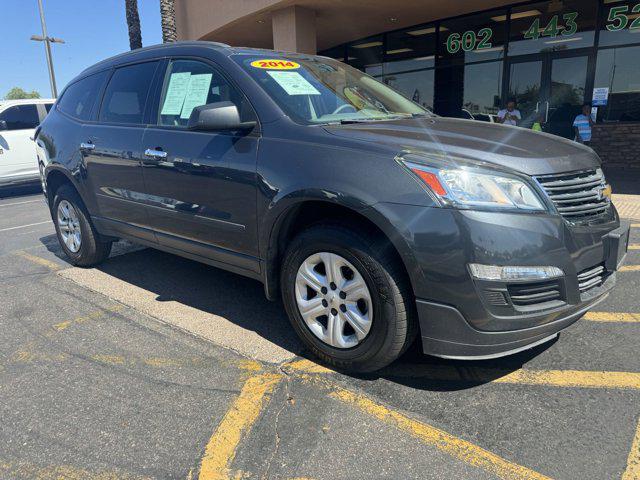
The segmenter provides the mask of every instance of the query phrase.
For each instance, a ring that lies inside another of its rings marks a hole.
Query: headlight
[[[506,209],[520,209],[532,211],[543,211],[547,209],[537,195],[527,183],[515,177],[480,171],[455,168],[438,168],[407,162],[402,162],[416,175],[447,205],[462,207],[482,207]]]

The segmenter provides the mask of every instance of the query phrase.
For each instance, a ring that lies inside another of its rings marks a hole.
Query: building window
[[[499,59],[503,57],[506,37],[507,13],[506,10],[481,14],[443,21],[440,25],[439,56],[445,64],[459,64]]]
[[[601,21],[602,29],[600,33],[599,46],[624,45],[640,43],[640,0],[625,1],[615,0],[605,0]]]
[[[503,62],[490,62],[479,64],[470,64],[465,66],[464,77],[464,85],[463,110],[471,114],[474,119],[490,121],[488,115],[496,115],[501,107],[501,91],[503,74]]]
[[[384,41],[382,34],[374,37],[370,37],[350,44],[347,50],[348,54],[347,63],[357,68],[374,77],[378,77],[382,76],[383,53]]]
[[[513,8],[511,13],[509,56],[544,52],[559,51],[593,46],[594,42],[597,10],[597,0],[553,0],[552,1],[530,4]]]
[[[598,106],[598,121],[640,121],[640,76],[638,72],[638,58],[640,58],[640,45],[631,47],[603,49],[598,52],[595,83],[594,88],[609,88],[607,106]]]

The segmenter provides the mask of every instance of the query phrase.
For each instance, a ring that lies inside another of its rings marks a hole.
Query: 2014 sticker
[[[253,61],[250,65],[255,68],[274,70],[288,70],[297,69],[301,66],[297,63],[289,60],[277,59],[262,59]]]

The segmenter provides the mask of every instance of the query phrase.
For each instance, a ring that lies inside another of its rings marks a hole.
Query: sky
[[[74,77],[85,68],[103,59],[130,50],[125,14],[125,0],[43,0],[48,36],[65,39],[66,44],[52,44],[52,54],[58,92]],[[0,44],[0,59],[3,67],[0,71],[0,99],[13,87],[18,86],[28,91],[37,90],[44,99],[50,97],[51,92],[43,42],[29,40],[32,35],[42,35],[37,0],[2,0],[2,36],[4,40]],[[137,0],[141,25],[143,47],[162,42],[159,0]]]

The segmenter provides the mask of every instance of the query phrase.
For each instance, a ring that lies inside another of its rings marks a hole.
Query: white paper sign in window
[[[182,110],[183,104],[186,96],[191,74],[190,72],[180,72],[171,74],[161,113],[161,115],[178,115]]]
[[[288,95],[321,95],[319,91],[301,75],[297,72],[287,71],[268,71],[267,73],[283,88]]]
[[[193,109],[198,106],[206,104],[207,99],[212,78],[212,73],[205,74],[191,75],[180,118],[185,119],[189,118]]]

